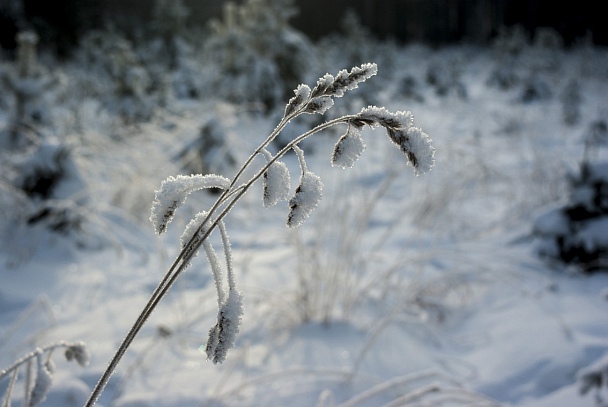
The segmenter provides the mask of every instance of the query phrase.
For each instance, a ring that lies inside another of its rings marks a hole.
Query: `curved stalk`
[[[184,246],[162,279],[153,292],[136,321],[127,334],[99,380],[84,407],[90,407],[94,406],[120,361],[147,320],[160,301],[172,286],[181,273],[186,269],[190,261],[203,242],[237,203],[242,196],[264,173],[272,164],[305,138],[340,123],[348,122],[355,116],[344,116],[321,124],[294,139],[283,148],[270,160],[248,181],[235,189],[234,185],[254,159],[280,132],[290,120],[302,112],[299,110],[284,118],[268,137],[245,162],[234,177],[229,187],[223,191],[209,211],[207,215],[188,243]],[[210,225],[207,231],[198,239],[196,238],[204,225],[210,220],[213,215],[231,196],[232,199]]]

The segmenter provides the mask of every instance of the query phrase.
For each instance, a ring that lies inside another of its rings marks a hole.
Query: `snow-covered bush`
[[[181,250],[125,338],[91,395],[86,405],[93,406],[103,390],[117,365],[152,312],[180,275],[188,268],[202,246],[204,250],[216,285],[218,306],[217,322],[210,330],[205,350],[209,359],[216,363],[223,362],[229,349],[233,346],[243,313],[243,301],[241,292],[237,290],[235,273],[230,244],[224,219],[247,191],[258,181],[262,180],[262,202],[265,207],[273,206],[282,201],[288,201],[287,227],[299,227],[313,212],[322,198],[323,184],[320,178],[308,168],[304,153],[299,145],[306,139],[322,131],[338,125],[345,125],[348,129],[335,145],[329,157],[333,166],[349,168],[365,149],[360,132],[366,125],[372,128],[383,127],[389,138],[403,153],[416,174],[426,173],[434,164],[434,150],[431,139],[419,128],[413,126],[413,114],[408,111],[391,112],[382,107],[369,106],[356,114],[347,115],[327,121],[299,135],[274,154],[268,150],[272,142],[292,119],[303,114],[322,114],[332,107],[335,98],[340,97],[377,73],[376,64],[365,64],[350,71],[342,70],[336,75],[325,74],[312,89],[304,83],[298,86],[285,108],[283,117],[273,131],[253,152],[231,179],[215,174],[170,177],[161,183],[152,206],[151,220],[158,235],[165,232],[179,207],[183,205],[189,194],[199,189],[218,188],[222,190],[212,207],[197,214],[186,227],[181,238]],[[292,191],[288,167],[281,161],[290,150],[296,153],[300,168],[298,187]],[[222,263],[209,238],[215,229],[219,230],[225,263]],[[264,162],[255,164],[259,157]],[[229,289],[223,288],[226,281]]]
[[[583,273],[590,273],[608,270],[608,213],[608,162],[601,161],[595,163],[585,162],[581,165],[580,174],[571,178],[571,192],[569,201],[565,206],[553,209],[538,218],[534,227],[534,234],[540,238],[538,250],[540,255],[575,267]]]
[[[50,230],[64,233],[79,230],[84,219],[79,209],[86,201],[85,186],[73,158],[71,146],[55,137],[47,136],[42,128],[49,116],[48,109],[42,102],[50,89],[57,84],[58,79],[37,64],[36,46],[38,38],[34,32],[20,32],[17,37],[18,45],[18,57],[16,69],[8,71],[4,79],[14,96],[14,111],[9,119],[8,127],[0,132],[0,153],[2,174],[0,176],[0,198],[8,209],[4,215],[9,221],[21,225],[44,225]]]
[[[212,34],[206,41],[204,47],[204,58],[208,65],[211,86],[215,94],[229,101],[241,104],[260,103],[268,110],[278,106],[296,84],[306,80],[306,76],[314,62],[313,46],[305,36],[288,25],[289,20],[296,12],[292,0],[249,0],[240,6],[228,1],[224,6],[223,20],[216,20],[211,23]]]
[[[37,50],[38,38],[37,34],[31,31],[24,31],[17,34],[18,51],[16,65],[2,73],[1,79],[5,87],[12,96],[12,109],[9,127],[0,132],[0,147],[19,148],[29,145],[28,134],[32,128],[50,124],[51,120],[49,109],[51,101],[52,91],[60,82],[59,77],[50,73],[37,62]]]
[[[502,27],[493,43],[494,60],[496,63],[487,80],[487,84],[498,88],[502,90],[507,90],[512,88],[518,84],[520,80],[520,75],[517,68],[518,68],[521,55],[528,46],[528,41],[524,29],[520,26],[515,26],[510,28]]]
[[[107,111],[121,119],[122,123],[129,124],[149,120],[153,114],[156,103],[155,96],[151,91],[153,85],[158,85],[158,80],[153,84],[148,71],[135,51],[131,42],[118,33],[112,30],[105,31],[93,31],[87,34],[81,41],[76,57],[80,64],[90,73],[79,82],[83,96],[96,96],[100,98],[104,107]]]
[[[0,195],[6,207],[13,209],[5,213],[9,221],[24,225],[43,225],[50,230],[66,234],[80,231],[85,220],[82,208],[87,202],[86,186],[74,160],[71,147],[53,138],[42,138],[27,149],[17,152],[13,150],[9,151],[0,151],[0,156],[3,162],[3,173],[0,177],[1,186]]]
[[[149,38],[138,45],[137,52],[143,64],[147,69],[151,79],[151,91],[158,93],[159,103],[164,106],[172,95],[180,99],[200,98],[203,94],[205,85],[201,73],[202,62],[197,59],[198,53],[197,45],[202,42],[202,38],[194,38],[194,30],[187,29],[186,22],[190,12],[182,1],[164,0],[156,0],[152,12],[152,20],[149,25],[150,31]]]

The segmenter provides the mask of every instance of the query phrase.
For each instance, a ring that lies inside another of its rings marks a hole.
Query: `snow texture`
[[[283,162],[277,161],[270,165],[270,166],[263,176],[263,203],[264,207],[270,207],[276,205],[279,201],[288,200],[289,198],[291,186],[290,175],[288,167]]]
[[[323,114],[333,106],[334,102],[332,98],[328,96],[317,97],[312,99],[306,106],[305,113],[312,114]]]
[[[287,221],[287,226],[291,228],[300,226],[307,219],[317,206],[322,197],[323,184],[320,177],[309,171],[305,171],[301,177],[299,185],[294,196],[290,199],[289,204],[290,210]]]
[[[185,248],[186,246],[192,239],[206,217],[208,213],[205,210],[196,214],[194,218],[187,224],[180,238],[180,243],[182,248]],[[198,233],[197,237],[199,238],[207,232],[210,226],[209,221]]]
[[[435,162],[434,156],[435,152],[431,138],[418,127],[409,127],[406,134],[400,144],[401,150],[408,156],[409,162],[414,168],[415,172],[417,175],[426,173],[434,166]]]
[[[341,137],[334,147],[331,162],[332,166],[344,168],[351,168],[365,149],[365,145],[359,132],[353,127],[349,126],[346,133]]]
[[[179,175],[176,177],[171,176],[162,182],[160,189],[156,191],[155,199],[153,201],[150,220],[158,234],[163,233],[173,218],[176,210],[183,204],[190,193],[197,190],[208,188],[217,188],[224,189],[228,188],[230,184],[230,180],[224,177],[214,174],[202,175],[198,174],[189,176]]]
[[[381,126],[385,128],[389,137],[393,143],[397,145],[408,158],[408,163],[412,165],[417,176],[427,172],[434,166],[435,161],[434,159],[435,149],[432,144],[432,139],[418,127],[413,127],[413,116],[411,112],[407,111],[399,111],[393,113],[383,107],[370,106],[361,110],[352,124],[360,126],[365,124],[371,127]]]
[[[217,322],[211,329],[209,333],[209,337],[206,348],[206,353],[208,357],[214,364],[221,363],[225,360],[228,350],[233,347],[239,330],[243,313],[242,295],[237,290],[231,289],[224,304],[222,304],[218,313]]]
[[[295,91],[295,96],[290,99],[286,107],[284,116],[287,116],[295,112],[301,108],[308,100],[310,96],[311,91],[309,86],[304,84],[300,84]]]

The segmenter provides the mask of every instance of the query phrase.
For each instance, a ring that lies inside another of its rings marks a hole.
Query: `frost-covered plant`
[[[147,94],[147,89],[150,84],[149,74],[139,60],[129,43],[125,41],[115,48],[109,56],[110,60],[110,68],[109,72],[114,84],[114,89],[112,93],[112,99],[106,102],[106,107],[121,117],[125,123],[130,123],[138,121],[147,120],[151,117],[153,111],[153,107]]]
[[[121,119],[123,123],[128,124],[149,120],[154,112],[154,95],[149,95],[153,85],[158,86],[160,81],[158,77],[154,84],[149,73],[142,60],[135,50],[132,43],[114,30],[109,29],[104,31],[93,31],[86,35],[82,40],[76,57],[80,64],[93,74],[82,78],[80,85],[85,88],[77,91],[86,91],[86,96],[99,96],[105,109]]]
[[[554,208],[539,216],[534,225],[533,233],[537,241],[537,251],[540,256],[552,261],[568,265],[583,273],[608,272],[608,212],[608,161],[592,157],[592,152],[598,154],[601,148],[608,146],[608,128],[604,120],[593,122],[585,138],[585,148],[579,172],[569,177],[570,190],[569,199],[565,204]]]
[[[243,313],[242,296],[237,288],[230,245],[224,219],[243,196],[257,181],[262,180],[262,203],[267,207],[288,200],[287,226],[291,228],[300,226],[317,206],[322,198],[323,185],[321,179],[306,166],[304,151],[298,146],[307,138],[339,124],[346,125],[347,131],[337,142],[330,157],[333,166],[350,167],[365,147],[360,140],[360,132],[366,125],[372,128],[383,127],[390,139],[404,154],[416,174],[426,173],[434,164],[434,150],[431,139],[419,127],[414,127],[412,113],[408,111],[391,112],[382,107],[370,106],[355,114],[347,115],[327,121],[296,137],[274,154],[268,150],[271,143],[292,119],[303,114],[322,114],[332,107],[334,98],[340,97],[377,73],[377,65],[369,63],[348,71],[343,69],[337,75],[325,74],[312,89],[304,84],[299,85],[285,108],[283,117],[277,126],[246,160],[232,179],[213,174],[170,177],[161,183],[152,206],[151,220],[158,235],[165,232],[177,209],[182,206],[190,193],[200,189],[219,188],[222,192],[211,207],[199,213],[187,226],[181,238],[181,251],[151,296],[147,304],[123,341],[87,402],[87,406],[94,405],[120,360],[150,315],[183,271],[188,268],[202,246],[204,250],[216,284],[218,304],[217,323],[210,329],[206,349],[207,357],[215,363],[223,362],[229,349],[233,346]],[[289,172],[281,160],[292,149],[296,153],[300,166],[299,183],[294,192],[291,188]],[[217,228],[221,237],[225,261],[224,266],[208,238]],[[253,168],[257,157],[263,159],[257,170]],[[249,179],[243,180],[248,171],[254,171]],[[229,288],[223,288],[226,281]]]
[[[14,96],[14,111],[7,131],[0,133],[0,161],[2,165],[0,176],[0,199],[9,209],[4,214],[12,223],[32,225],[44,224],[50,230],[65,233],[79,229],[83,218],[76,208],[85,201],[84,185],[74,160],[71,147],[62,140],[46,135],[41,125],[45,124],[46,108],[42,101],[49,92],[59,81],[58,77],[49,73],[37,63],[36,45],[39,39],[35,33],[27,31],[17,34],[18,56],[15,69],[8,71],[4,79]]]
[[[515,26],[510,28],[502,27],[492,45],[494,53],[493,61],[497,62],[495,68],[491,71],[490,76],[487,81],[487,85],[499,87],[499,89],[506,90],[511,88],[518,84],[520,80],[520,76],[516,68],[520,65],[521,55],[528,46],[528,40],[522,26]]]
[[[17,153],[13,152],[5,153],[0,150],[0,155],[4,160],[4,170],[0,180],[13,187],[0,190],[0,195],[6,195],[8,200],[15,202],[20,201],[19,210],[11,220],[30,225],[42,225],[55,232],[67,233],[80,230],[85,218],[78,208],[86,203],[87,199],[86,186],[74,160],[72,147],[54,138],[38,139],[33,146],[24,151]]]
[[[138,44],[137,52],[149,73],[151,81],[149,90],[159,93],[159,104],[164,105],[170,97],[174,95],[179,99],[196,98],[200,97],[204,90],[204,81],[201,77],[200,70],[201,63],[197,58],[197,50],[195,46],[200,40],[193,30],[186,30],[186,22],[190,12],[182,0],[155,0],[152,12],[152,19],[149,25],[150,39]]]
[[[534,233],[538,241],[537,251],[542,257],[575,267],[579,271],[583,273],[604,272],[608,271],[608,202],[608,161],[588,162],[584,161],[580,167],[580,173],[570,179],[571,189],[569,202],[565,205],[549,211],[538,218],[534,226]]]
[[[53,344],[38,348],[19,359],[6,369],[0,371],[0,381],[7,377],[9,382],[6,388],[2,402],[2,407],[10,407],[13,393],[22,370],[23,388],[24,393],[22,405],[28,407],[33,407],[38,405],[44,401],[51,386],[55,371],[55,365],[51,358],[54,351],[58,349],[63,349],[65,357],[68,361],[74,360],[81,366],[86,366],[89,361],[89,353],[86,345],[82,342],[71,342],[61,341]]]
[[[391,301],[389,291],[398,290],[400,301],[405,299],[406,286],[395,283],[393,277],[398,268],[374,257],[387,241],[394,230],[398,230],[403,217],[396,212],[390,222],[392,226],[377,239],[369,239],[366,232],[378,204],[389,190],[394,190],[401,174],[391,161],[389,173],[382,181],[358,195],[348,193],[352,187],[346,183],[339,183],[327,193],[325,199],[331,200],[333,204],[316,215],[306,235],[304,230],[296,234],[293,243],[296,256],[294,287],[276,294],[282,305],[274,308],[278,319],[281,323],[294,324],[308,323],[312,321],[319,322],[326,326],[340,320],[349,319],[359,308],[361,304],[378,295],[382,303]],[[364,147],[360,135],[349,134],[348,129],[342,140],[349,152],[338,166],[349,167]],[[397,262],[402,260],[403,252],[394,257]]]

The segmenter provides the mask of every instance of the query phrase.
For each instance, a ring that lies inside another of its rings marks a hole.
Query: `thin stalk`
[[[33,351],[22,357],[16,361],[8,368],[0,371],[0,380],[1,380],[10,373],[25,363],[30,361],[38,356],[51,351],[57,348],[62,347],[67,347],[71,346],[71,343],[64,341],[60,341],[47,346],[37,348]]]
[[[282,119],[280,123],[266,139],[245,162],[234,177],[230,185],[218,198],[199,227],[188,242],[180,252],[152,294],[136,321],[127,334],[99,380],[84,407],[90,407],[94,406],[120,361],[143,326],[160,301],[172,286],[178,277],[186,268],[189,262],[204,240],[208,237],[218,224],[230,211],[241,197],[255,181],[257,181],[272,164],[298,143],[317,132],[321,131],[339,123],[347,122],[355,116],[346,116],[323,123],[294,139],[282,149],[257,173],[245,184],[233,190],[237,181],[254,159],[282,130],[289,121],[301,113],[303,108]],[[206,232],[198,239],[198,234],[228,197],[232,196],[237,194],[211,224]]]

